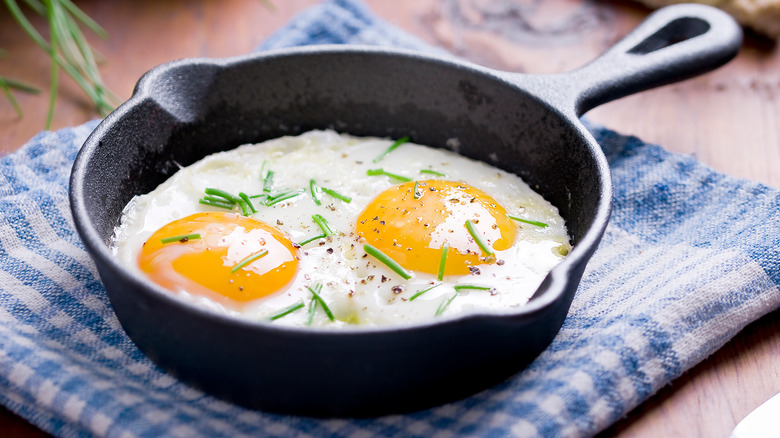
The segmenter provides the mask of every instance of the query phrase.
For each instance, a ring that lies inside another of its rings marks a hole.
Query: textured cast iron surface
[[[166,370],[211,393],[251,407],[280,412],[324,416],[366,416],[421,409],[462,397],[501,381],[535,358],[551,341],[562,324],[587,261],[607,226],[612,194],[608,168],[598,146],[576,119],[584,111],[608,100],[715,68],[735,55],[741,39],[738,27],[722,13],[699,5],[662,9],[599,60],[569,74],[529,76],[498,72],[465,63],[401,51],[361,47],[322,47],[293,49],[224,60],[185,60],[161,66],[141,79],[132,98],[103,122],[86,142],[74,166],[71,184],[71,200],[77,228],[97,265],[115,311],[126,332],[143,351]],[[106,246],[124,205],[135,195],[152,190],[179,168],[212,153],[244,144],[325,127],[360,136],[398,137],[409,134],[415,142],[443,148],[457,138],[458,152],[520,175],[558,208],[566,220],[575,246],[569,257],[548,276],[527,307],[502,315],[469,315],[410,326],[336,332],[319,329],[286,329],[263,323],[250,323],[211,314],[177,301],[159,287],[121,268]],[[678,20],[694,21],[693,31]]]

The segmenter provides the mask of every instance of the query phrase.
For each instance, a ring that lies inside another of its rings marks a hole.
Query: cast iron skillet
[[[153,69],[140,80],[131,99],[106,118],[87,139],[75,162],[71,179],[71,201],[76,227],[95,262],[114,309],[127,334],[155,363],[192,385],[245,406],[278,412],[319,416],[368,416],[417,410],[457,399],[495,384],[521,369],[546,348],[561,327],[584,269],[608,223],[612,193],[609,169],[598,145],[577,119],[583,112],[607,101],[714,69],[734,57],[741,43],[741,30],[726,14],[706,6],[682,5],[661,9],[596,61],[568,74],[530,75],[500,72],[453,59],[385,48],[341,46],[295,48],[221,60],[197,59],[177,61]],[[518,174],[559,209],[569,228],[574,249],[546,278],[526,307],[500,314],[478,314],[432,320],[428,323],[388,328],[366,328],[343,331],[280,328],[270,324],[241,321],[207,312],[178,301],[160,287],[120,266],[106,245],[124,205],[135,195],[151,191],[178,168],[219,150],[319,128],[330,128],[360,136],[400,137],[408,134],[415,142],[445,148],[448,139],[458,138],[460,153]]]

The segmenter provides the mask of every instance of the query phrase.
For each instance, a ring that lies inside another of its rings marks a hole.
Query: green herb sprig
[[[381,169],[370,169],[365,173],[369,176],[387,176],[393,179],[403,182],[409,182],[413,180],[408,177],[385,171],[386,170],[379,168]]]
[[[298,243],[298,245],[302,247],[303,246],[309,243],[320,239],[327,238],[327,235],[323,233],[323,234],[318,235],[305,240]]]
[[[459,292],[455,292],[455,293],[450,296],[450,297],[446,299],[440,304],[435,313],[435,316],[439,316],[448,308],[451,303],[459,294]]]
[[[269,317],[270,320],[273,321],[280,318],[285,316],[305,306],[303,300],[301,300],[281,310],[277,313]]]
[[[470,219],[465,222],[465,226],[472,237],[483,252],[488,256],[494,255],[494,252],[481,237],[475,225]]]
[[[458,292],[462,291],[463,290],[493,290],[493,287],[464,284],[465,285],[455,285],[453,288]]]
[[[87,42],[82,31],[83,25],[101,38],[107,38],[107,32],[79,8],[70,0],[51,0],[44,2],[28,0],[24,2],[36,13],[47,18],[50,38],[48,42],[34,27],[15,0],[5,0],[6,6],[14,19],[31,39],[48,54],[51,60],[50,87],[50,97],[45,128],[50,130],[53,119],[55,103],[59,85],[59,70],[64,70],[88,96],[101,116],[108,114],[120,100],[107,89],[98,71],[95,51]],[[0,85],[7,97],[10,93],[6,89],[13,88],[24,91],[26,87],[12,86],[8,79],[4,79],[5,86]],[[20,112],[18,105],[14,105],[15,109]],[[12,98],[12,104],[16,100]]]
[[[314,179],[310,179],[309,188],[310,186],[310,192],[313,200],[315,204],[319,206],[322,205],[321,198],[321,190]]]
[[[401,145],[410,141],[410,138],[407,136],[401,138],[396,141],[383,152],[373,160],[373,163],[377,163],[382,160],[385,156],[397,148]]]
[[[420,170],[421,175],[422,174],[429,174],[441,177],[446,177],[446,174],[434,170],[428,169],[424,169]]]
[[[440,262],[438,272],[438,280],[441,281],[443,280],[446,264],[448,253],[449,253],[450,245],[448,242],[445,242],[441,250]]]
[[[187,242],[191,240],[197,240],[203,237],[198,233],[189,233],[191,234],[186,234],[168,237],[161,239],[161,243],[165,245],[166,244],[177,242],[183,243]]]
[[[427,288],[425,288],[417,292],[409,298],[410,302],[414,300],[423,294],[441,285],[443,283],[439,283],[431,286]]]
[[[411,278],[411,273],[404,268],[394,260],[375,247],[369,244],[364,244],[363,249],[364,247],[365,252],[372,256],[402,277],[407,280]]]
[[[312,299],[309,304],[307,312],[308,312],[306,326],[310,325],[313,321],[314,314],[315,314],[318,302],[316,299]]]
[[[199,199],[199,204],[207,205],[219,208],[228,209],[232,210],[234,205],[238,205],[244,216],[248,216],[256,211],[248,196],[242,193],[238,196],[236,196],[223,190],[215,188],[206,188],[204,192],[206,196]]]
[[[272,206],[276,204],[298,196],[304,192],[301,188],[297,190],[290,190],[282,192],[272,196],[267,196],[264,203],[265,206]]]
[[[258,259],[267,255],[269,253],[265,248],[247,257],[242,260],[237,264],[231,268],[231,273],[235,273],[240,269]]]
[[[508,218],[516,221],[528,224],[533,225],[544,228],[544,227],[548,227],[549,225],[543,222],[531,220],[523,219],[515,216],[509,215],[507,215]]]
[[[326,219],[322,216],[318,214],[312,216],[313,220],[318,226],[326,237],[335,235],[330,227]]]
[[[327,194],[348,204],[351,203],[352,199],[351,197],[341,194],[331,189],[325,187],[321,187],[322,192],[326,193]]]
[[[331,310],[319,294],[322,288],[322,283],[318,283],[313,287],[306,287],[312,293],[314,301],[315,299],[323,309],[330,321],[333,322],[335,319],[333,314]]]

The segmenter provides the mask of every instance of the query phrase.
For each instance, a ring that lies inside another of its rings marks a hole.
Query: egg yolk
[[[391,187],[377,196],[359,216],[356,226],[356,234],[407,269],[429,273],[439,273],[442,249],[448,243],[444,275],[468,275],[472,266],[488,263],[495,263],[495,257],[488,257],[478,245],[465,225],[468,219],[472,222],[477,234],[488,247],[496,251],[506,250],[514,244],[517,231],[515,225],[506,215],[506,210],[487,194],[480,190],[463,183],[437,180],[418,181],[415,194],[415,181]]]
[[[292,280],[297,270],[296,248],[280,231],[258,220],[232,213],[207,212],[194,214],[167,224],[153,234],[144,245],[138,259],[139,266],[154,282],[170,290],[187,292],[208,297],[224,303],[232,301],[244,302],[266,296],[280,290]]]

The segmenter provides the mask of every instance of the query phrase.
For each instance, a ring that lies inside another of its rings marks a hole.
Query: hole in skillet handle
[[[647,54],[659,50],[704,34],[710,29],[709,23],[697,18],[687,17],[674,20],[666,25],[627,52],[631,54]]]

